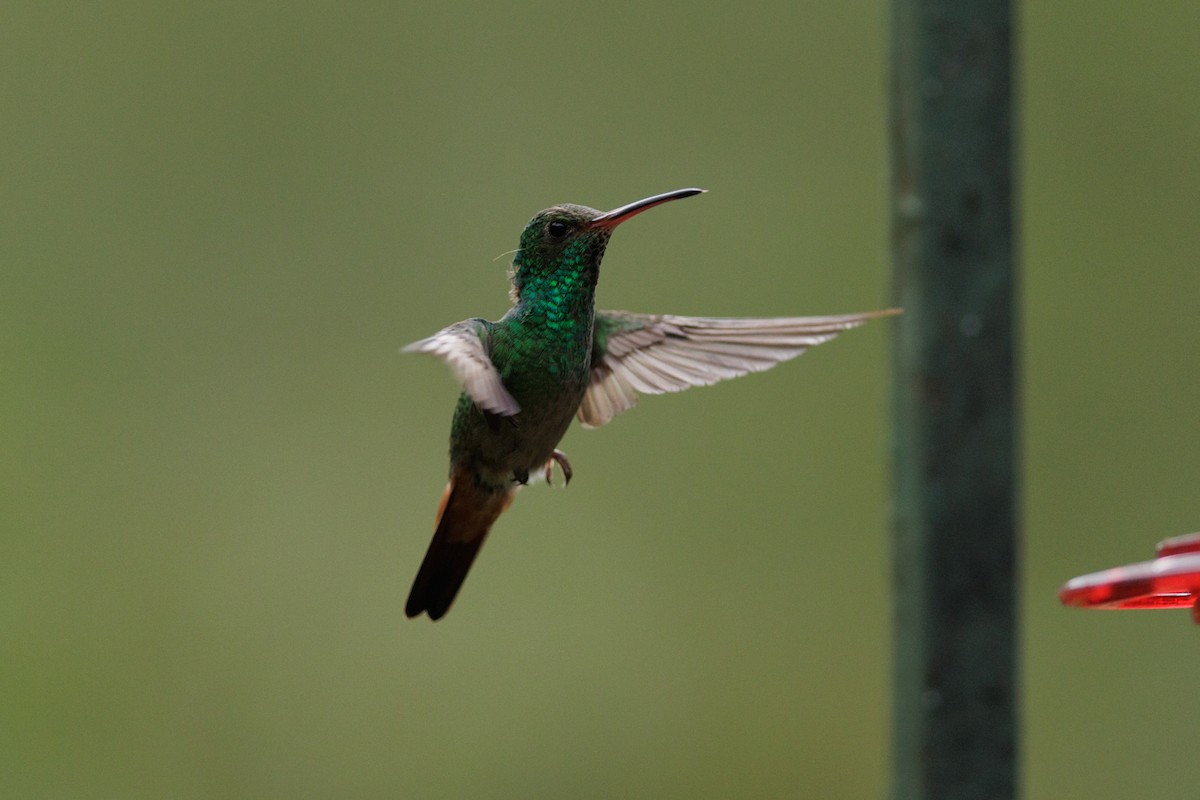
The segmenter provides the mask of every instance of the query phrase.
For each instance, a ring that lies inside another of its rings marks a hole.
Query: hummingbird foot
[[[568,485],[573,475],[573,471],[566,454],[556,448],[545,466],[545,477],[548,485],[552,485],[553,466],[556,462],[562,471],[564,478],[564,486]]]

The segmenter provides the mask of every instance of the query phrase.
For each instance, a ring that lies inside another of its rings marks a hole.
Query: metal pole
[[[1016,660],[1017,428],[1015,395],[1012,92],[1013,7],[1009,0],[892,0],[892,167],[895,294],[906,312],[899,320],[894,365],[895,466],[893,800],[1013,798],[1017,788]]]

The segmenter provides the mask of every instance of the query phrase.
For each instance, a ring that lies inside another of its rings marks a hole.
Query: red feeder
[[[1155,560],[1122,566],[1073,578],[1059,590],[1059,599],[1063,604],[1077,607],[1109,609],[1192,607],[1193,621],[1200,625],[1200,533],[1193,533],[1164,540],[1157,544]]]

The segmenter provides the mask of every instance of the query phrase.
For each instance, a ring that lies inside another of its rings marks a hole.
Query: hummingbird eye
[[[567,224],[560,220],[552,220],[547,226],[547,230],[550,235],[555,238],[561,238],[566,235],[569,229]]]

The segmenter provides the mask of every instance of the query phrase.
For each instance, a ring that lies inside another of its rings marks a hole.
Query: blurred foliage
[[[875,323],[765,375],[646,402],[598,433],[573,430],[564,443],[578,474],[569,491],[530,488],[498,525],[455,609],[438,625],[403,620],[402,601],[426,545],[445,472],[445,438],[456,388],[440,363],[397,355],[397,347],[464,317],[504,313],[506,257],[529,215],[562,200],[606,207],[688,184],[711,191],[623,226],[608,253],[600,293],[603,306],[691,314],[835,313],[886,306],[889,292],[885,92],[887,7],[878,3],[673,6],[619,3],[582,11],[555,4],[410,6],[363,3],[16,3],[0,7],[0,467],[2,512],[0,793],[7,797],[879,797],[886,791],[888,747],[888,323]],[[1068,576],[1148,556],[1156,539],[1197,528],[1196,333],[1200,106],[1194,38],[1200,5],[1174,0],[1150,6],[1105,2],[1028,6],[1020,21],[1025,542],[1024,781],[1027,798],[1187,796],[1200,788],[1189,738],[1200,704],[1187,689],[1200,636],[1182,613],[1090,614],[1058,608],[1053,593]]]

